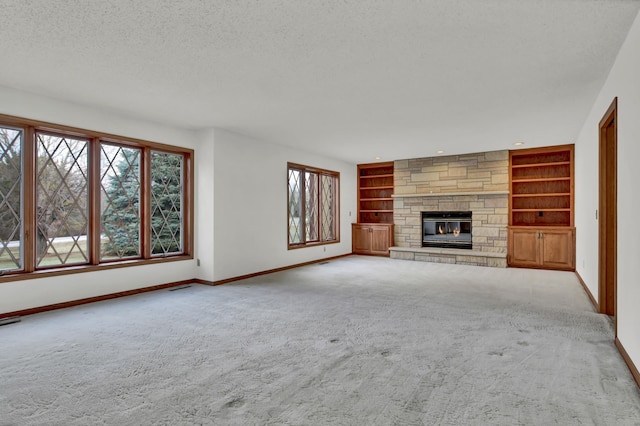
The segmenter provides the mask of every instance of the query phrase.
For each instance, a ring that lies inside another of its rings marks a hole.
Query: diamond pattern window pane
[[[22,193],[22,179],[21,154],[23,135],[23,131],[19,129],[0,127],[0,271],[22,269],[22,205],[21,201]]]
[[[37,140],[37,205],[36,218],[37,226],[36,233],[37,267],[88,263],[88,192],[87,155],[88,141],[37,132],[36,136]]]
[[[140,235],[141,218],[140,207],[140,167],[141,149],[101,144],[100,177],[101,201],[101,235],[100,254],[102,260],[108,260],[132,257],[137,257],[141,256]]]
[[[302,208],[301,179],[302,171],[294,169],[289,169],[288,178],[288,190],[289,210],[288,215],[289,219],[288,223],[289,244],[296,244],[302,242],[302,225],[301,220]]]
[[[305,221],[306,241],[309,242],[318,240],[318,212],[319,208],[318,203],[318,189],[319,183],[318,174],[316,173],[305,172],[305,213],[306,211]]]
[[[336,211],[335,207],[337,200],[335,200],[336,189],[335,188],[337,181],[333,176],[322,175],[322,185],[321,202],[322,210],[321,215],[322,237],[322,241],[330,241],[336,239],[335,212]]]
[[[183,252],[182,212],[183,177],[183,165],[184,159],[182,155],[157,152],[153,151],[151,155],[151,249],[152,255],[165,255],[173,253]]]

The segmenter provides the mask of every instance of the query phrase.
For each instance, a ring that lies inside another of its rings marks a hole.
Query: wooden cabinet
[[[510,195],[509,199],[508,260],[509,266],[535,267],[553,269],[575,269],[574,186],[574,145],[569,145],[510,151]]]
[[[370,255],[389,256],[389,249],[393,244],[393,224],[374,224],[352,223],[352,253]]]
[[[393,223],[393,197],[394,178],[393,176],[394,166],[393,162],[387,162],[383,163],[363,164],[358,165],[358,223]]]
[[[525,227],[510,227],[508,245],[508,262],[510,266],[568,270],[575,270],[575,227],[547,227],[543,228]]]

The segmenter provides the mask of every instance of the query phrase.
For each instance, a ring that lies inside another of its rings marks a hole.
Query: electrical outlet
[[[200,267],[200,259],[197,259],[197,266]]]

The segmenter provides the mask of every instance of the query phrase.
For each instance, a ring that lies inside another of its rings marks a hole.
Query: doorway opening
[[[616,317],[617,299],[617,186],[617,96],[599,123],[599,250],[599,312]]]

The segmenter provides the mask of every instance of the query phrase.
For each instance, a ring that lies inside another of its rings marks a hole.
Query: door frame
[[[618,122],[617,109],[617,96],[611,104],[599,124],[599,203],[598,226],[599,268],[598,275],[599,279],[598,306],[600,312],[614,317],[616,333],[617,333],[617,204],[617,126]],[[613,131],[611,137],[607,137],[607,128],[613,124]],[[612,238],[607,238],[608,234]]]

